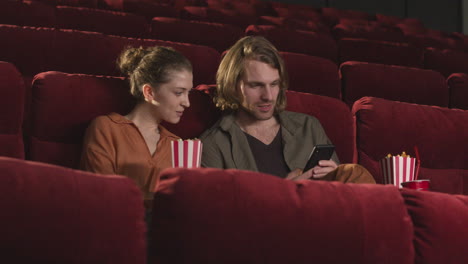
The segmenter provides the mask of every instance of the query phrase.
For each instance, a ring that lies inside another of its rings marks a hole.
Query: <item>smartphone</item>
[[[316,145],[313,149],[306,165],[303,170],[303,172],[305,172],[309,170],[318,165],[319,160],[330,160],[334,152],[335,148],[336,147],[332,144],[323,144],[321,145]]]

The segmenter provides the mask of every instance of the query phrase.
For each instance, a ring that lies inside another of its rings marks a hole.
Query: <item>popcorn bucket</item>
[[[201,162],[202,144],[201,140],[196,139],[194,140],[177,140],[171,141],[172,159],[172,167],[175,168],[183,167],[184,168],[196,168],[200,167]]]
[[[392,184],[402,189],[402,183],[405,182],[413,181],[418,177],[415,177],[419,168],[419,163],[416,158],[413,158],[403,152],[402,155],[393,156],[390,154],[386,157],[380,161],[380,166],[383,173],[384,184]]]

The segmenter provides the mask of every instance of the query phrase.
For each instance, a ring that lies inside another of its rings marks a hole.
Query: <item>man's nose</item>
[[[272,87],[268,86],[265,86],[262,93],[262,100],[264,100],[271,101],[273,98],[273,94]]]

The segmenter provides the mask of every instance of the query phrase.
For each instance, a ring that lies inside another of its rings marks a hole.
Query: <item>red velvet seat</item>
[[[22,130],[22,125],[24,108],[25,92],[25,86],[21,75],[13,64],[0,61],[0,121],[0,156],[5,156],[24,159],[24,148]]]
[[[338,66],[333,62],[324,58],[295,53],[284,52],[280,52],[283,59],[284,59],[289,78],[289,90],[328,96],[341,99],[341,94],[340,81],[338,73]]]
[[[385,41],[396,42],[405,42],[406,39],[402,32],[398,28],[394,27],[388,27],[380,24],[376,22],[365,21],[365,24],[346,24],[343,22],[337,25],[332,29],[332,33],[336,39],[347,38],[359,38],[364,39]]]
[[[23,26],[50,27],[54,27],[56,19],[55,14],[55,10],[54,6],[44,3],[37,1],[17,1],[5,0],[0,2],[0,24],[7,24]]]
[[[147,36],[149,28],[149,24],[145,18],[145,17],[129,13],[79,7],[63,6],[57,6],[56,9],[57,23],[56,27],[63,29],[73,29],[98,32],[106,34],[133,37],[138,37],[142,38]]]
[[[172,41],[189,43],[208,46],[214,48],[220,52],[230,48],[237,40],[243,36],[243,32],[242,29],[235,26],[224,24],[195,21],[190,21],[174,18],[154,17],[151,23],[151,37],[157,39]]]
[[[344,100],[348,105],[352,106],[355,101],[365,96],[370,96],[388,99],[398,101],[429,105],[435,105],[444,107],[448,107],[449,99],[449,91],[444,77],[439,73],[435,71],[399,66],[378,64],[362,62],[346,62],[340,65],[340,71],[343,87]]]
[[[215,9],[207,7],[195,6],[185,6],[181,12],[181,18],[188,20],[192,20],[209,22],[225,24],[236,26],[240,28],[244,28],[252,24],[256,24],[257,20],[257,16],[245,16],[241,15],[238,11],[234,10],[226,9]]]
[[[464,73],[455,73],[451,74],[447,80],[450,91],[450,108],[458,108],[468,110],[468,74]]]
[[[146,231],[142,195],[131,179],[119,176],[101,175],[83,172],[46,164],[9,158],[0,157],[0,208],[4,213],[0,220],[0,253],[5,262],[18,263],[79,263],[100,264],[104,263],[127,264],[146,264]]]
[[[179,13],[177,9],[173,6],[163,3],[157,3],[163,1],[141,1],[127,0],[123,0],[122,6],[122,10],[129,13],[132,13],[144,16],[150,20],[154,17],[178,17]]]
[[[415,263],[435,264],[440,263],[468,263],[468,254],[465,253],[468,242],[468,229],[465,227],[468,220],[468,196],[458,195],[451,195],[432,192],[425,192],[403,189],[402,193],[408,212],[411,217],[414,227],[414,245],[416,254]]]
[[[348,106],[340,100],[330,97],[296,92],[292,91],[287,91],[287,106],[286,110],[303,113],[316,117],[321,123],[327,135],[336,147],[336,151],[341,163],[357,163],[356,152],[354,124],[351,112]]]
[[[123,78],[77,74],[69,74],[58,72],[46,72],[37,75],[34,80],[33,87],[32,121],[30,143],[30,155],[29,159],[73,168],[77,168],[80,159],[82,139],[89,122],[97,116],[115,112],[125,114],[129,112],[134,104],[133,100],[129,92],[128,84]],[[184,138],[196,138],[219,118],[219,112],[215,109],[209,96],[200,91],[193,91],[190,95],[191,106],[185,111],[180,123],[176,125],[166,125],[170,131]]]
[[[460,51],[451,50],[447,49],[443,50],[436,49],[430,48],[432,49],[426,49],[424,55],[424,67],[428,69],[432,69],[441,72],[445,77],[449,77],[453,73],[468,73],[468,53]]]
[[[260,35],[265,37],[273,43],[278,50],[282,51],[299,53],[326,58],[335,62],[337,61],[337,47],[335,42],[331,36],[308,31],[291,30],[289,29],[279,28],[269,25],[250,25],[245,31],[245,35]]]
[[[397,65],[413,67],[422,67],[423,59],[423,51],[409,44],[403,43],[380,41],[362,39],[344,38],[338,41],[339,57],[340,63],[347,61],[358,61],[369,62],[393,65]]]
[[[115,77],[97,76],[78,74],[69,74],[58,72],[46,72],[38,74],[34,79],[32,89],[33,93],[31,112],[32,118],[30,137],[30,160],[54,164],[73,168],[77,168],[80,160],[82,139],[89,122],[97,116],[114,112],[125,114],[132,108],[133,104],[129,89],[124,79]]]
[[[357,147],[359,158],[359,163],[367,168],[375,178],[378,183],[382,183],[383,179],[378,162],[389,153],[396,155],[404,151],[414,156],[413,146],[418,146],[421,160],[421,169],[419,178],[431,180],[432,190],[449,193],[468,194],[468,153],[465,148],[468,141],[468,111],[390,101],[378,98],[364,97],[355,103],[352,111],[356,118],[357,136]]]
[[[340,9],[332,7],[322,7],[321,9],[321,13],[322,13],[324,17],[326,17],[335,24],[337,24],[338,23],[340,19],[347,19],[362,20],[367,21],[372,20],[372,16],[364,12],[355,10],[348,10]]]
[[[60,30],[45,28],[24,27],[9,25],[0,25],[0,38],[10,40],[0,42],[0,58],[15,64],[23,75],[31,80],[34,75],[38,73],[53,70],[74,73],[82,73],[98,75],[120,75],[116,65],[116,60],[124,48],[128,46],[146,46],[159,45],[172,47],[185,55],[193,63],[194,75],[194,84],[213,83],[221,55],[215,50],[208,47],[167,41],[144,39],[138,39],[105,35],[101,33],[70,30]]]
[[[170,169],[162,173],[161,177],[169,180],[156,193],[153,211],[152,236],[154,247],[150,249],[155,258],[153,263],[203,263],[208,264],[227,263],[267,263],[274,264],[297,263],[398,263],[405,264],[414,263],[413,234],[412,223],[398,189],[392,186],[344,184],[339,183],[312,181],[293,182],[269,175],[248,171],[208,169]]]

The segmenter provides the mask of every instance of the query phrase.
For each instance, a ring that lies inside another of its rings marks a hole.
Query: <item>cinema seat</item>
[[[33,83],[32,118],[30,141],[30,160],[54,164],[72,168],[78,168],[81,152],[81,145],[85,131],[91,120],[98,116],[115,112],[126,115],[135,105],[133,98],[129,93],[129,87],[124,78],[78,74],[70,74],[59,72],[46,72],[36,75]],[[212,125],[219,118],[219,113],[215,108],[209,96],[200,91],[193,90],[190,95],[191,106],[185,110],[180,122],[176,125],[164,124],[170,131],[185,139],[198,137],[201,133]]]
[[[222,52],[234,44],[237,40],[243,36],[243,32],[242,29],[235,26],[224,24],[195,21],[190,21],[174,18],[154,17],[151,23],[151,32],[150,34],[152,38],[163,40],[189,43],[208,46],[213,48],[220,52]]]
[[[191,20],[209,22],[225,24],[236,26],[240,28],[244,28],[252,24],[256,24],[258,18],[255,16],[242,16],[238,11],[229,9],[215,9],[207,7],[197,6],[185,6],[181,11],[180,15],[182,19],[187,20]]]
[[[342,84],[344,97],[344,101],[351,107],[355,101],[365,96],[370,96],[393,100],[421,104],[448,107],[449,103],[449,91],[445,79],[440,73],[435,71],[408,67],[379,64],[362,62],[348,61],[340,65],[340,73],[342,80]]]
[[[0,156],[4,156],[24,159],[24,148],[22,130],[22,125],[24,108],[25,92],[25,86],[21,75],[13,64],[0,61],[0,121]]]
[[[145,18],[145,17],[134,14],[97,9],[79,7],[63,6],[56,6],[56,16],[57,21],[56,26],[61,29],[75,29],[85,31],[92,31],[112,35],[143,38],[147,36],[149,29],[149,24]]]
[[[316,117],[321,123],[327,135],[336,147],[336,151],[341,163],[357,163],[355,140],[354,123],[349,107],[339,99],[317,95],[291,91],[287,91],[287,105],[286,110],[303,113]]]
[[[54,27],[56,22],[55,18],[55,6],[37,1],[26,1],[28,0],[20,1],[5,0],[0,2],[0,24],[8,24],[22,26],[49,27]]]
[[[32,263],[65,263],[76,264],[80,263],[97,264],[109,263],[118,264],[146,264],[146,230],[142,195],[131,179],[122,176],[93,174],[47,164],[4,157],[0,157],[0,208],[4,213],[0,220],[0,252],[3,259],[9,262],[21,264]]]
[[[182,53],[191,61],[194,71],[194,84],[213,83],[220,58],[220,54],[212,48],[205,46],[150,39],[138,39],[106,35],[101,33],[72,30],[65,30],[46,28],[23,27],[11,25],[0,25],[0,38],[10,40],[0,42],[0,59],[14,63],[25,78],[25,83],[30,84],[33,76],[38,73],[52,70],[57,71],[98,75],[120,76],[120,73],[116,66],[116,61],[121,52],[127,47],[152,46],[158,45],[172,47]],[[80,47],[79,49],[69,47]]]
[[[349,23],[341,22],[332,29],[332,33],[336,39],[347,38],[356,38],[374,40],[380,41],[401,42],[405,42],[406,39],[401,30],[395,27],[388,27],[380,24],[376,22],[365,21],[361,23]]]
[[[345,38],[338,40],[339,58],[340,63],[347,61],[358,61],[405,66],[422,68],[423,64],[423,51],[409,44],[403,43],[381,41],[362,39]]]
[[[281,55],[285,62],[289,80],[289,90],[301,92],[310,93],[327,96],[339,99],[341,99],[341,94],[340,81],[338,73],[338,66],[333,62],[324,58],[295,53],[285,52],[280,52]]]
[[[276,264],[293,263],[297,264],[314,263],[330,264],[335,263],[360,263],[364,264],[387,263],[414,264],[415,253],[413,246],[413,223],[398,189],[394,186],[346,184],[331,182],[309,181],[295,182],[256,172],[238,170],[202,169],[169,169],[162,173],[161,177],[167,179],[166,184],[162,186],[155,195],[151,238],[154,243],[150,250],[154,260],[149,263],[203,263],[208,264],[263,263]],[[463,222],[467,219],[465,206],[459,202],[456,207],[458,213],[464,208],[463,217],[452,230],[458,230],[456,249],[462,248],[466,240]],[[452,250],[456,257],[466,258],[463,253]],[[458,219],[451,213],[450,220]],[[442,243],[447,240],[433,241]]]
[[[468,74],[464,73],[455,73],[450,75],[447,81],[450,91],[450,108],[457,108],[461,109],[468,110]]]
[[[29,159],[32,160],[74,168],[78,167],[81,151],[81,144],[84,133],[90,121],[99,115],[107,114],[111,112],[126,113],[133,107],[133,101],[124,79],[115,77],[97,76],[78,74],[69,74],[58,72],[44,72],[35,76],[32,89],[33,94],[32,103],[30,142]]]
[[[433,48],[427,48],[424,53],[424,68],[431,69],[442,73],[445,77],[449,77],[453,73],[468,73],[468,53],[460,51],[445,49],[446,50],[441,50]]]
[[[382,174],[379,167],[379,161],[390,153],[394,155],[399,154],[403,151],[415,157],[414,146],[418,147],[421,161],[420,179],[431,179],[431,190],[442,192],[458,194],[468,194],[468,153],[465,148],[468,141],[468,111],[431,106],[420,105],[393,101],[371,97],[364,97],[356,102],[353,107],[352,112],[355,117],[357,130],[357,147],[359,158],[359,163],[368,169],[379,183],[383,182]]]
[[[288,52],[300,53],[325,58],[335,62],[337,61],[337,47],[335,42],[331,36],[308,31],[303,31],[280,28],[270,25],[251,25],[245,29],[245,35],[259,35],[263,36],[272,42],[278,50]]]

